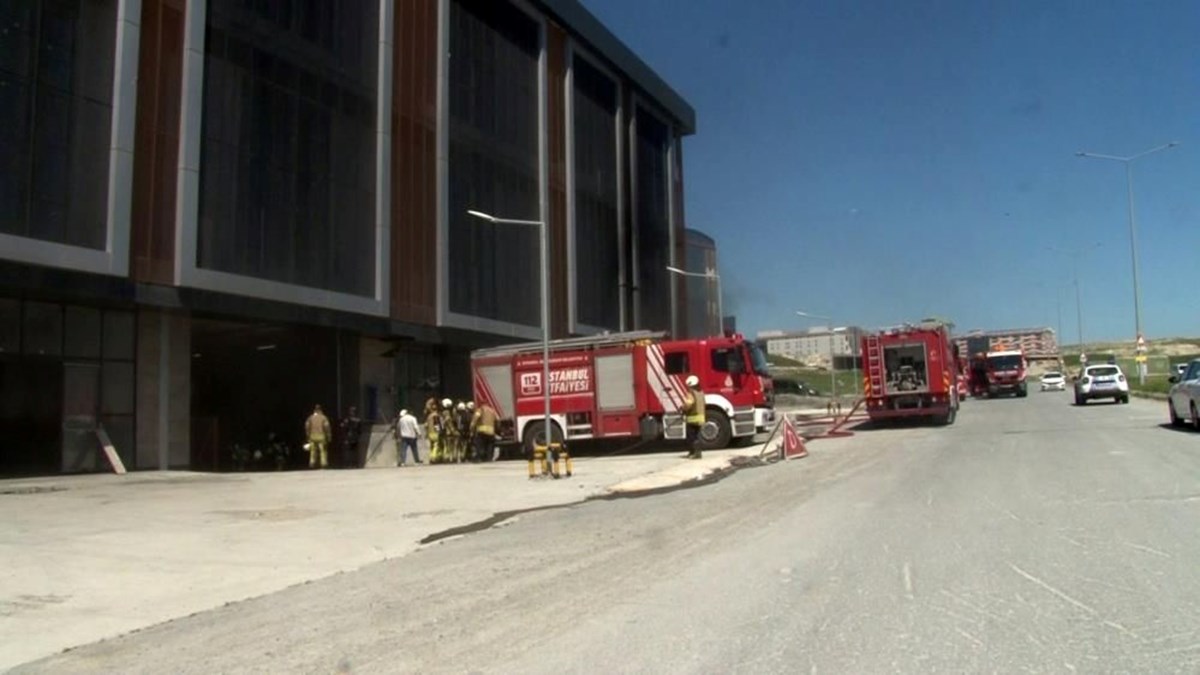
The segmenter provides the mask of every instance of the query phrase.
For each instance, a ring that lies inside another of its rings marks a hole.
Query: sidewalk
[[[0,517],[7,526],[0,534],[0,558],[6,562],[0,590],[0,670],[77,646],[410,553],[428,535],[486,520],[495,513],[577,502],[590,496],[667,487],[702,477],[729,465],[736,456],[758,456],[761,445],[741,449],[707,452],[701,461],[682,459],[682,452],[576,459],[573,478],[528,480],[526,462],[333,471],[227,474],[165,472],[55,477],[0,481]]]

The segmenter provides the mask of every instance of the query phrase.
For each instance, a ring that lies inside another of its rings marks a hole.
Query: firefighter
[[[471,453],[471,443],[470,424],[472,416],[468,411],[466,402],[460,401],[455,408],[453,419],[457,432],[458,447],[457,452],[458,462],[464,462],[469,461]]]
[[[430,449],[429,454],[430,465],[442,462],[441,432],[442,428],[441,416],[438,410],[437,399],[431,398],[426,403],[424,414],[425,430]]]
[[[480,401],[477,405],[471,421],[470,432],[474,439],[475,451],[475,460],[481,462],[492,461],[492,457],[495,438],[495,427],[498,416],[493,408],[485,402]]]
[[[698,376],[690,375],[685,379],[688,390],[684,400],[683,411],[685,416],[686,438],[689,450],[688,459],[700,459],[702,455],[700,448],[700,433],[706,423],[705,410],[706,403],[704,394],[700,389],[700,382]]]
[[[460,435],[456,422],[454,405],[451,399],[447,398],[442,401],[441,419],[443,434],[443,448],[444,460],[448,463],[454,463],[461,461],[459,456],[460,442]]]
[[[322,408],[319,404],[314,407],[313,412],[305,423],[305,433],[308,443],[310,468],[317,468],[318,462],[321,469],[327,468],[328,462],[328,441],[331,435],[331,426],[327,417],[323,413]]]

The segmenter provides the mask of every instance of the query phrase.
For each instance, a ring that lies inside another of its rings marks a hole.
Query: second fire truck
[[[865,409],[872,422],[905,417],[924,418],[939,424],[951,424],[955,421],[960,399],[959,379],[961,370],[957,352],[951,341],[947,327],[940,323],[926,323],[919,325],[907,325],[863,336],[862,353],[865,372]]]
[[[724,448],[734,442],[744,442],[774,424],[773,393],[765,359],[759,347],[736,334],[694,340],[667,340],[664,333],[639,331],[550,341],[549,388],[553,440],[574,443],[610,438],[684,439],[683,409],[686,376],[697,375],[706,401],[706,424],[701,433],[702,449]],[[497,443],[524,445],[527,451],[545,435],[543,364],[543,343],[534,342],[473,351],[471,367],[476,400],[488,402],[498,413]]]

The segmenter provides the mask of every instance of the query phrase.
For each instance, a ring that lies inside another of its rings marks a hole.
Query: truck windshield
[[[755,344],[748,345],[754,373],[760,376],[767,377],[771,376],[768,369],[768,364],[764,354],[759,346]]]
[[[988,362],[991,368],[997,370],[1006,370],[1017,369],[1022,366],[1022,357],[1018,355],[1005,355],[1003,356],[994,356],[988,358]]]

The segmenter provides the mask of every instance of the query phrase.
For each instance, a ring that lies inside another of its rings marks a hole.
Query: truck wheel
[[[943,415],[935,417],[935,423],[939,426],[947,426],[952,425],[956,419],[957,408],[952,407]]]
[[[544,428],[545,424],[544,420],[537,420],[527,425],[524,434],[522,445],[526,460],[533,458],[535,440],[544,437]],[[563,443],[563,431],[557,422],[551,419],[551,430],[552,442]]]
[[[708,407],[706,411],[706,422],[700,433],[699,446],[701,450],[710,450],[723,449],[729,447],[732,436],[732,431],[730,421],[724,412],[718,408]]]
[[[1018,390],[1017,396],[1021,398],[1027,397],[1028,393],[1027,386],[1023,383]]]

